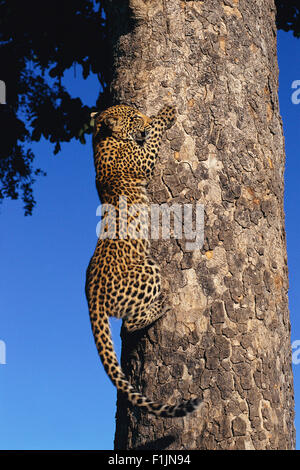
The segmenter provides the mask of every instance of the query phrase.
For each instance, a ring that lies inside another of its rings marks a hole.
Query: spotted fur
[[[149,241],[144,235],[145,221],[140,211],[137,224],[137,215],[133,212],[125,221],[127,214],[122,206],[123,202],[120,196],[126,197],[127,208],[135,205],[148,203],[145,187],[152,175],[163,134],[175,122],[176,112],[174,107],[166,106],[154,117],[149,118],[132,107],[121,105],[110,108],[100,114],[94,115],[94,132],[93,141],[97,188],[102,204],[108,204],[114,208],[113,213],[105,217],[105,225],[106,235],[99,237],[95,251],[87,269],[86,290],[92,328],[99,355],[108,375],[117,388],[125,394],[131,403],[150,413],[160,416],[183,416],[195,409],[199,403],[197,399],[182,403],[176,407],[152,402],[134,389],[127,380],[119,364],[114,350],[109,323],[109,316],[122,318],[127,331],[133,331],[148,326],[165,313],[167,307],[162,308],[160,269],[150,256]],[[142,235],[138,238],[133,238],[129,226],[134,226]]]

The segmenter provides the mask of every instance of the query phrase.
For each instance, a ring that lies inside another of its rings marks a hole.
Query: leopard
[[[196,409],[201,401],[197,398],[183,401],[178,405],[161,404],[151,400],[135,389],[127,379],[118,361],[113,343],[109,319],[113,317],[122,319],[124,328],[130,333],[148,327],[171,309],[165,304],[162,292],[160,268],[150,255],[150,242],[146,232],[146,220],[141,210],[128,211],[130,207],[150,206],[146,188],[153,175],[156,161],[164,134],[175,123],[177,111],[174,106],[166,105],[154,116],[148,117],[132,106],[119,104],[100,112],[91,113],[93,124],[93,146],[96,186],[101,204],[107,208],[94,253],[87,268],[85,288],[92,330],[97,350],[105,370],[112,382],[119,391],[123,393],[131,404],[150,414],[169,418],[184,416]]]

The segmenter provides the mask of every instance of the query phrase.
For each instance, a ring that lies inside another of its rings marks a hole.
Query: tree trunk
[[[201,249],[188,250],[185,239],[151,240],[153,255],[161,267],[164,288],[171,298],[172,310],[152,327],[140,334],[123,336],[122,364],[127,377],[147,396],[161,402],[173,404],[195,396],[203,397],[203,406],[196,412],[184,418],[157,418],[132,409],[119,395],[115,444],[115,449],[290,449],[294,447],[293,401],[289,313],[287,296],[288,280],[283,203],[284,141],[278,102],[278,75],[274,1],[214,0],[199,1],[161,0],[104,0],[112,51],[112,69],[111,94],[114,103],[132,104],[149,116],[156,113],[165,104],[175,104],[178,111],[177,123],[167,132],[148,192],[153,203],[205,204],[204,244]]]

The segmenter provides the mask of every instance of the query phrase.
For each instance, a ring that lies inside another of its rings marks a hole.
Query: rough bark
[[[118,398],[115,449],[289,449],[294,447],[293,398],[289,317],[287,296],[288,280],[283,204],[284,142],[278,103],[278,72],[276,46],[275,12],[273,0],[216,0],[196,1],[164,0],[105,0],[112,51],[112,70],[111,93],[114,103],[132,104],[147,114],[154,114],[165,104],[177,104],[178,122],[166,134],[153,180],[148,190],[154,203],[203,203],[205,207],[205,240],[202,250],[187,251],[184,240],[152,241],[153,253],[162,270],[165,290],[170,294],[173,310],[146,332],[123,339],[122,364],[131,381],[151,399],[171,403],[201,395],[205,403],[198,412],[185,418],[159,419],[129,408],[122,398]]]

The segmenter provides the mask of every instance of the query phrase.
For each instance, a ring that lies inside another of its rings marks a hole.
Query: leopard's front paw
[[[164,106],[160,111],[158,114],[158,117],[162,118],[165,122],[166,124],[166,128],[169,129],[175,123],[176,119],[176,114],[177,114],[175,106]]]

